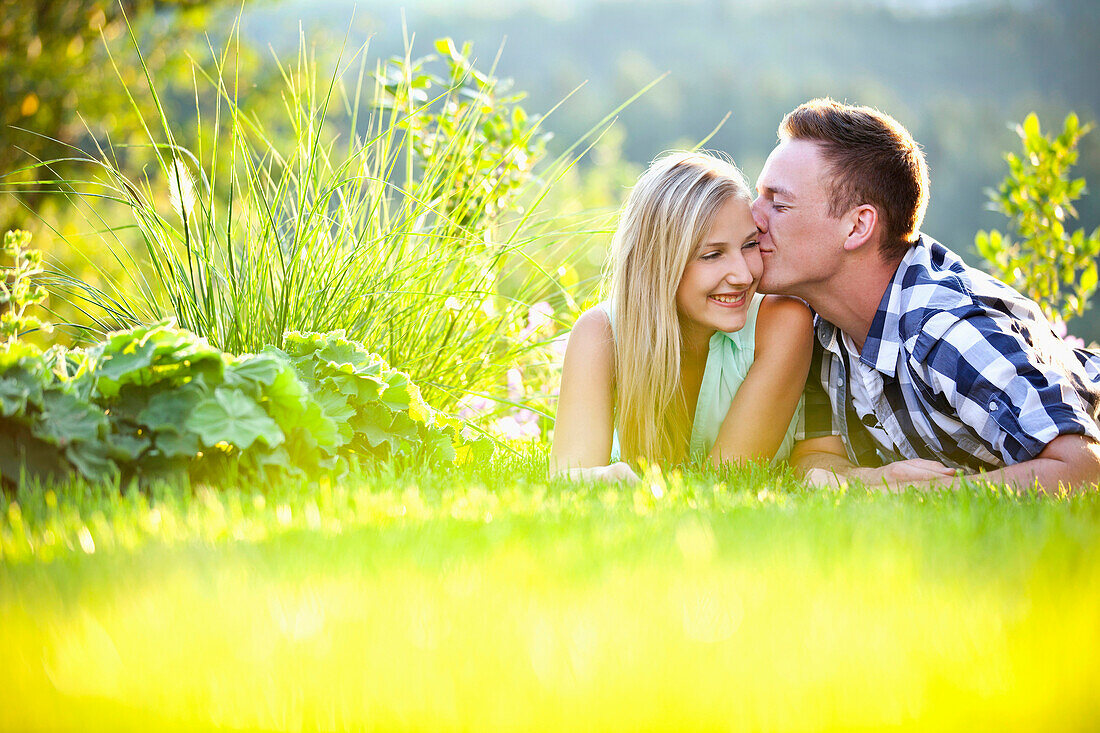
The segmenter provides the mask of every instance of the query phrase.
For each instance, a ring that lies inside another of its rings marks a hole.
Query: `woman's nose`
[[[746,286],[752,283],[754,279],[754,275],[750,266],[744,256],[737,256],[730,258],[731,264],[726,276],[726,281],[730,284],[736,286]]]

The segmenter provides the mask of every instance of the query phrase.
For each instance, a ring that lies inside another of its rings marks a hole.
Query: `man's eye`
[[[786,211],[789,207],[788,205],[776,203],[773,203],[773,209],[777,211]]]

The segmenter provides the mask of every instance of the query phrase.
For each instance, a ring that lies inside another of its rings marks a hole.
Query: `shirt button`
[[[836,383],[837,388],[838,387],[843,387],[844,385],[844,380],[842,379],[838,379]]]
[[[991,401],[989,404],[988,408],[991,413],[997,409],[997,404],[995,401]]]

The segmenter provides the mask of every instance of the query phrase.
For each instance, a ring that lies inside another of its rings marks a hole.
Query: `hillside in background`
[[[1071,109],[1090,122],[1100,117],[1100,87],[1095,80],[1100,61],[1100,5],[1090,0],[1049,0],[1031,3],[951,3],[941,12],[902,12],[897,4],[780,2],[767,4],[714,0],[682,4],[658,0],[635,3],[604,1],[581,3],[500,3],[478,9],[458,4],[421,2],[405,9],[405,22],[419,52],[427,54],[435,37],[471,40],[483,65],[503,46],[498,71],[529,93],[528,110],[547,110],[581,85],[549,122],[559,144],[569,143],[634,92],[667,70],[669,76],[621,115],[627,159],[643,164],[662,150],[702,139],[730,112],[730,118],[709,145],[730,152],[752,178],[775,140],[775,128],[785,112],[805,99],[821,95],[881,107],[907,125],[924,147],[931,167],[933,194],[924,230],[976,262],[972,240],[977,229],[1004,226],[1000,215],[986,210],[985,188],[997,185],[1007,170],[1001,154],[1018,146],[1010,125],[1035,109],[1046,128],[1053,129]],[[300,20],[308,38],[341,38],[350,25],[349,48],[371,37],[371,56],[394,54],[402,48],[402,12],[383,2],[333,2],[318,10],[297,2],[250,6],[244,28],[253,41],[285,51],[295,46]],[[1100,132],[1086,137],[1078,173],[1100,188]],[[1083,199],[1080,222],[1090,230],[1100,223],[1100,195]],[[1094,310],[1073,325],[1086,338],[1100,339],[1100,312]]]

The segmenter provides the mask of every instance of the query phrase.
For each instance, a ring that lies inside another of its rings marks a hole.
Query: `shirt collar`
[[[906,271],[926,245],[922,235],[916,244],[910,248],[900,263],[881,300],[860,354],[860,361],[884,375],[892,378],[896,377],[898,359],[901,352],[900,324],[902,303],[902,294]],[[839,356],[842,346],[835,326],[817,315],[816,330],[818,339],[823,347]]]
[[[887,287],[871,325],[859,359],[868,366],[891,378],[896,376],[898,359],[901,352],[901,340],[900,325],[903,289],[907,270],[910,266],[921,254],[925,246],[922,236],[906,253]]]

